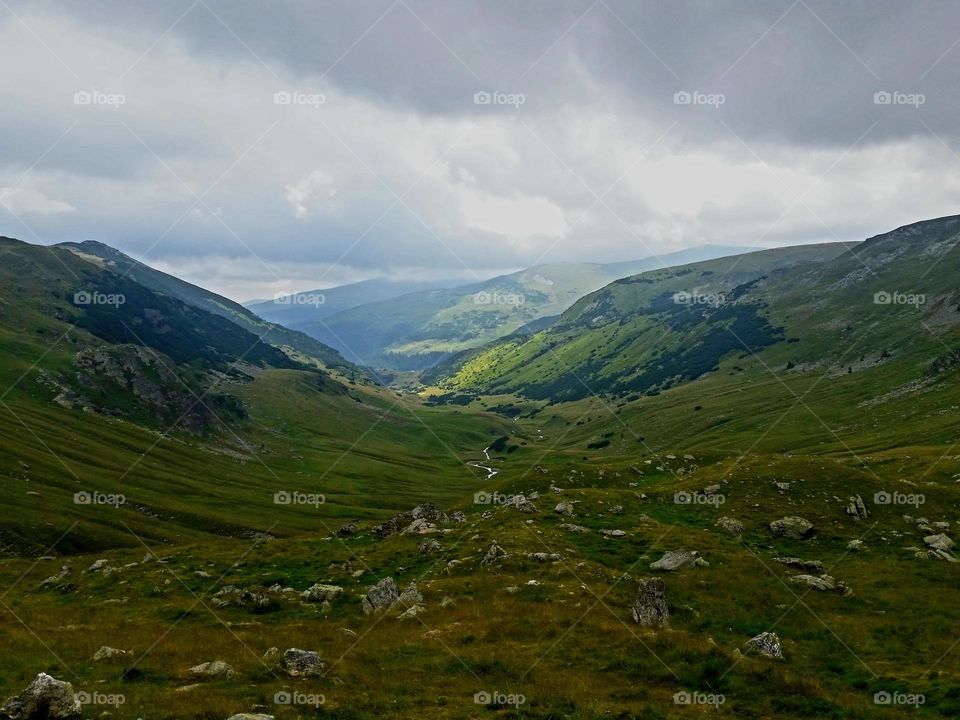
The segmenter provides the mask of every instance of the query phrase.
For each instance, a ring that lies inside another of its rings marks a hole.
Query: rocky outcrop
[[[393,578],[388,576],[370,588],[362,602],[362,606],[364,614],[369,614],[377,610],[390,607],[398,601],[399,597],[399,590]]]
[[[774,632],[764,632],[749,640],[745,645],[745,649],[749,652],[754,652],[768,658],[782,660],[783,656],[781,643],[779,637]]]
[[[220,680],[234,677],[236,673],[233,667],[225,662],[217,660],[200,664],[189,669],[188,673],[195,678]]]
[[[329,584],[316,583],[308,589],[302,593],[302,598],[308,602],[328,602],[333,600],[343,593],[343,587]]]
[[[325,664],[317,652],[313,651],[302,650],[297,648],[290,648],[285,651],[281,660],[281,667],[292,677],[317,677],[321,675],[324,668]]]
[[[665,585],[663,579],[658,577],[649,577],[638,580],[638,592],[632,607],[632,615],[634,622],[646,627],[663,627],[669,622],[669,611],[665,596]]]
[[[805,560],[795,557],[774,557],[773,561],[808,573],[823,574],[823,563],[818,560]]]
[[[45,673],[40,673],[32,683],[19,695],[9,699],[0,710],[0,717],[12,720],[63,720],[81,717],[81,706],[75,695],[72,685],[68,682],[58,680]]]
[[[844,583],[836,581],[831,575],[822,575],[818,576],[803,574],[788,578],[791,583],[802,585],[808,588],[824,592],[828,592],[837,593],[843,595],[849,595],[853,593]]]
[[[445,524],[450,522],[450,517],[438,507],[431,503],[424,503],[407,512],[401,513],[381,524],[374,527],[372,531],[374,535],[384,538],[407,529],[416,521],[424,521],[417,526],[422,527],[426,524]]]
[[[505,550],[494,540],[486,554],[482,560],[480,565],[487,566],[491,566],[501,561],[507,554]]]
[[[846,514],[857,520],[864,520],[868,518],[869,514],[860,494],[849,497],[849,502],[846,508]]]
[[[794,540],[805,540],[812,536],[814,529],[814,524],[805,519],[797,516],[788,516],[770,523],[769,527],[772,534],[776,536]]]
[[[682,550],[667,551],[661,558],[661,559],[650,564],[650,569],[658,571],[674,571],[687,568],[702,567],[710,564],[700,556],[698,551]]]

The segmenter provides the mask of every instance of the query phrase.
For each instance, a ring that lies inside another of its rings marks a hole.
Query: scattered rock
[[[415,618],[425,610],[424,606],[420,605],[413,605],[396,617],[397,619],[403,621]]]
[[[71,718],[79,718],[81,714],[81,706],[74,693],[72,685],[68,682],[58,680],[45,673],[40,673],[32,683],[19,695],[9,699],[0,710],[0,717],[16,720],[57,720]]]
[[[307,651],[295,648],[290,648],[285,651],[281,661],[281,665],[286,672],[292,677],[315,677],[321,675],[325,665],[317,652],[313,651]]]
[[[674,571],[686,568],[709,566],[708,562],[701,558],[699,552],[680,549],[682,550],[667,551],[660,560],[651,563],[650,570],[667,571]]]
[[[810,537],[814,530],[814,525],[805,519],[797,516],[788,516],[770,523],[769,527],[771,532],[776,536],[796,540],[804,540]]]
[[[846,508],[846,514],[857,520],[864,520],[868,518],[869,514],[865,505],[860,495],[858,494],[849,498],[849,502]]]
[[[423,596],[417,587],[415,581],[411,581],[410,583],[399,596],[397,602],[406,605],[413,605],[421,603],[423,600]]]
[[[323,602],[332,601],[343,593],[343,588],[340,586],[317,583],[302,593],[302,598],[308,602]]]
[[[610,537],[617,538],[626,536],[626,532],[622,530],[618,529],[611,529],[607,530],[602,530],[601,534],[606,537]]]
[[[833,592],[845,595],[852,594],[852,591],[844,584],[835,580],[831,575],[822,575],[818,576],[803,574],[788,578],[791,583],[802,585],[823,592]]]
[[[217,660],[200,664],[189,669],[189,674],[194,677],[208,679],[226,679],[234,677],[236,673],[233,667],[222,661]]]
[[[486,554],[482,560],[480,565],[487,566],[495,564],[501,560],[507,555],[504,549],[494,540]]]
[[[359,525],[359,520],[353,520],[339,527],[335,533],[339,537],[347,537],[355,534]]]
[[[106,646],[101,646],[92,657],[93,661],[98,662],[105,660],[124,656],[129,654],[127,651]]]
[[[716,527],[720,528],[733,535],[738,535],[742,533],[744,529],[743,523],[736,519],[728,516],[720,517],[715,524]]]
[[[419,552],[423,554],[431,554],[439,552],[442,550],[441,544],[435,539],[430,538],[420,543],[419,548]]]
[[[571,533],[582,533],[589,532],[587,528],[582,526],[570,523],[564,523],[558,526],[561,529]]]
[[[781,644],[779,637],[775,633],[769,632],[764,632],[747,641],[744,647],[748,651],[752,651],[769,658],[782,660],[783,656]]]
[[[846,549],[853,552],[858,552],[864,549],[865,545],[864,541],[859,539],[855,539],[848,542]]]
[[[669,619],[669,610],[665,598],[665,585],[663,579],[658,577],[642,578],[638,581],[638,592],[632,608],[632,615],[634,622],[646,627],[658,627],[666,625]]]
[[[364,614],[369,614],[377,610],[390,607],[399,600],[399,590],[393,578],[388,576],[369,589],[366,596],[363,600],[362,605]]]
[[[433,503],[424,503],[407,512],[401,513],[373,528],[372,532],[380,537],[384,538],[408,528],[417,520],[423,520],[429,523],[438,524],[448,523],[451,519]]]
[[[574,513],[574,507],[572,502],[568,500],[564,500],[557,504],[554,509],[555,513],[563,515],[572,516]]]
[[[240,713],[232,716],[227,720],[274,720],[274,715],[258,714]]]
[[[526,557],[539,562],[556,562],[562,559],[560,554],[556,553],[534,552],[536,553],[531,553]]]
[[[955,545],[954,541],[944,533],[925,536],[924,541],[927,546],[935,550],[946,552],[950,552],[954,549]]]
[[[822,561],[816,560],[804,560],[794,557],[775,557],[772,561],[810,573],[823,574],[823,566]]]

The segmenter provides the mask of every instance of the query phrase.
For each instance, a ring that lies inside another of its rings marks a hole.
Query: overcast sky
[[[249,0],[0,0],[0,233],[32,242],[99,239],[141,260],[239,300],[328,286],[379,275],[403,278],[460,277],[468,281],[543,261],[617,261],[709,243],[759,246],[860,239],[916,220],[957,213],[960,184],[960,3],[946,2],[596,0],[374,0],[253,2]]]

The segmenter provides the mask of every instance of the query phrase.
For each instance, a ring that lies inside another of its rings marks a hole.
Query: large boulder
[[[58,680],[45,673],[40,673],[32,683],[19,695],[9,699],[0,710],[0,717],[12,720],[54,720],[79,718],[81,714],[81,706],[76,697],[71,683]]]
[[[663,579],[658,577],[652,577],[639,579],[638,592],[632,608],[632,615],[634,622],[646,627],[657,627],[666,625],[669,619],[669,612],[665,597],[665,585]]]
[[[317,652],[298,649],[296,648],[290,648],[285,651],[281,660],[281,665],[286,672],[292,677],[317,677],[321,675],[326,665]]]
[[[782,660],[783,656],[781,644],[779,637],[774,632],[764,632],[747,641],[744,648],[749,652],[755,652],[761,655],[769,658]]]
[[[650,564],[650,569],[660,571],[673,571],[688,568],[707,566],[709,564],[700,555],[698,551],[682,550],[667,551],[661,559]]]
[[[393,578],[388,576],[370,588],[362,602],[362,606],[364,614],[369,614],[377,610],[390,607],[398,601],[400,596],[399,588]]]
[[[814,529],[814,524],[805,519],[797,516],[788,516],[778,520],[771,522],[769,526],[771,532],[776,536],[796,540],[804,540],[810,537],[813,533]]]

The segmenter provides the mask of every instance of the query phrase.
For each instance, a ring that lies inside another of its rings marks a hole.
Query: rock
[[[802,585],[823,592],[835,592],[844,595],[848,595],[853,592],[846,585],[841,582],[837,582],[832,576],[828,575],[815,576],[803,574],[788,578],[791,583]]]
[[[401,535],[418,534],[422,535],[436,533],[438,530],[436,525],[423,518],[418,518],[401,531]]]
[[[507,555],[504,549],[494,540],[486,554],[480,564],[484,566],[489,566],[497,563]]]
[[[274,715],[258,714],[240,713],[232,716],[227,720],[274,720]]]
[[[638,581],[638,592],[632,608],[632,615],[634,622],[646,627],[660,627],[666,625],[669,619],[669,610],[665,598],[665,585],[663,579],[658,577],[642,578]]]
[[[403,621],[415,618],[425,610],[424,606],[420,605],[413,605],[396,617],[397,619]]]
[[[868,518],[869,514],[865,505],[860,495],[858,494],[849,498],[849,502],[846,508],[846,513],[856,520],[864,520]]]
[[[101,646],[92,657],[92,661],[99,662],[108,659],[112,659],[116,657],[121,657],[129,654],[127,651],[114,648],[107,646]]]
[[[810,537],[814,530],[814,525],[803,518],[796,516],[788,516],[770,523],[769,527],[771,532],[776,536],[796,540],[804,540]]]
[[[234,677],[236,673],[232,666],[222,661],[217,660],[200,664],[189,669],[189,674],[194,677],[209,679],[225,679]]]
[[[389,520],[373,528],[372,532],[380,537],[384,538],[408,528],[415,520],[422,520],[436,524],[444,524],[449,522],[450,518],[433,503],[424,503],[414,508],[410,511],[398,514]]]
[[[109,561],[106,559],[98,559],[84,572],[97,572],[103,569],[107,565]]]
[[[61,568],[59,573],[46,579],[41,583],[41,587],[60,586],[62,587],[66,585],[66,580],[72,575],[72,567],[66,565]]]
[[[776,488],[781,491],[789,491],[791,487],[791,483],[787,482],[774,482]]]
[[[265,664],[270,665],[276,665],[281,661],[282,655],[278,647],[270,647],[265,653],[262,659]]]
[[[335,533],[339,537],[346,537],[354,535],[356,532],[359,524],[359,520],[353,520],[341,526]]]
[[[624,509],[622,505],[613,505],[609,510],[610,514],[619,515],[623,513]]]
[[[816,560],[804,560],[794,557],[775,557],[772,561],[810,573],[823,574],[823,566],[822,561]]]
[[[853,552],[858,552],[864,549],[865,545],[864,541],[859,539],[855,539],[848,542],[846,549]]]
[[[285,651],[281,661],[281,665],[286,672],[292,677],[316,677],[321,675],[325,665],[317,652],[303,650],[295,648],[290,648]]]
[[[582,533],[588,532],[587,528],[579,525],[568,523],[564,523],[560,525],[559,524],[559,528],[568,532],[577,534]]]
[[[414,605],[423,602],[423,597],[416,585],[416,581],[411,581],[410,583],[399,596],[397,602],[406,605]]]
[[[436,539],[427,539],[420,543],[419,548],[419,552],[423,554],[431,554],[439,552],[443,549],[441,545]]]
[[[699,567],[710,565],[700,555],[697,551],[682,550],[667,551],[660,560],[651,563],[650,570],[669,571],[674,571],[686,568]]]
[[[45,673],[40,673],[32,683],[19,695],[9,699],[0,710],[0,717],[16,720],[55,720],[81,717],[81,706],[75,695],[72,685],[68,682],[58,680]]]
[[[319,602],[332,601],[343,593],[343,588],[340,586],[317,583],[302,593],[302,598],[308,602]]]
[[[769,632],[764,632],[747,641],[744,647],[748,651],[752,651],[769,658],[782,660],[783,658],[781,643],[779,638],[775,633]]]
[[[927,546],[935,550],[946,552],[950,552],[954,549],[955,545],[954,541],[944,533],[932,535],[924,537],[924,541]]]
[[[535,552],[528,554],[528,558],[541,562],[554,562],[559,561],[562,559],[560,554],[556,553]]]
[[[713,484],[703,488],[702,493],[705,495],[713,495],[719,492],[722,486],[719,484]]]
[[[626,532],[622,530],[618,529],[611,529],[607,530],[602,530],[601,533],[604,536],[610,538],[617,538],[626,536]]]
[[[563,515],[572,516],[574,513],[573,502],[565,500],[557,504],[554,509],[555,513]]]
[[[388,576],[369,589],[366,596],[362,601],[363,613],[368,614],[377,610],[390,607],[398,601],[399,597],[399,590],[393,578]]]
[[[742,533],[744,529],[743,523],[732,517],[726,516],[719,518],[714,526],[720,528],[733,535],[738,535]]]

